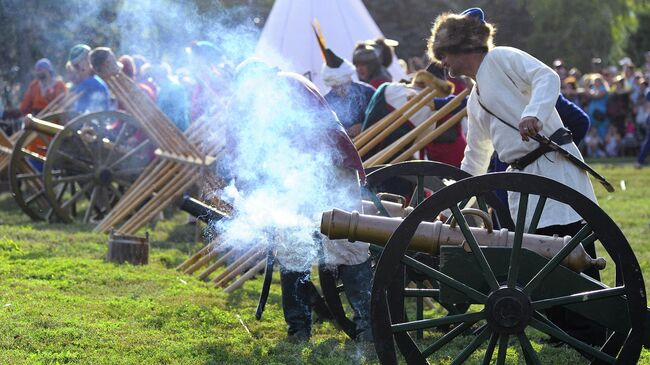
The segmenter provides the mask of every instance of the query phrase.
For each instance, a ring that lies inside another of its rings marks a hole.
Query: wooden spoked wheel
[[[53,136],[28,128],[22,131],[14,146],[9,165],[9,180],[12,193],[17,204],[28,216],[35,220],[50,220],[54,218],[53,212],[45,196],[45,190],[43,182],[43,168],[48,148]],[[63,125],[78,114],[74,112],[52,113],[40,119]]]
[[[527,364],[540,364],[540,358],[530,342],[531,336],[550,336],[577,350],[596,364],[637,364],[641,350],[646,306],[645,286],[639,265],[629,244],[616,224],[595,203],[574,190],[547,178],[521,173],[496,173],[464,179],[440,190],[423,202],[403,221],[387,243],[377,264],[373,285],[371,307],[373,332],[377,354],[383,364],[397,364],[397,348],[409,364],[426,364],[430,358],[435,362],[437,352],[460,341],[461,346],[451,364],[460,364],[473,356],[472,360],[488,364],[496,357],[496,364],[504,364],[509,346],[520,352]],[[476,239],[459,208],[459,203],[471,197],[490,193],[498,189],[518,193],[521,197],[516,221],[512,248],[485,247]],[[475,304],[465,313],[412,320],[404,317],[403,301],[389,298],[402,284],[396,279],[404,266],[414,268],[432,280],[438,281],[443,287],[436,295],[448,304],[467,302]],[[548,259],[522,248],[523,232],[536,232],[539,219],[550,201],[562,203],[573,209],[585,222],[583,228],[552,258]],[[450,209],[458,223],[469,249],[456,246],[441,246],[441,266],[437,268],[412,259],[407,253],[409,243],[421,222],[432,220],[445,209]],[[587,245],[599,241],[612,259],[607,270],[616,270],[616,285],[609,287],[559,264],[578,244]],[[560,307],[578,313],[608,330],[609,336],[602,348],[593,347],[563,330],[546,316],[547,310]],[[420,330],[425,332],[424,339],[418,339],[413,334]],[[449,332],[439,332],[440,326],[453,326]],[[529,203],[535,213],[527,217]],[[471,333],[469,340],[464,334]]]
[[[137,122],[132,116],[119,112],[111,111],[86,114],[74,119],[52,140],[44,166],[43,179],[46,198],[56,215],[64,222],[70,223],[76,221],[87,223],[101,220],[121,197],[126,190],[140,174],[154,156],[148,139],[141,131]]]
[[[367,175],[366,189],[369,193],[365,198],[373,201],[379,211],[384,211],[384,215],[388,215],[376,197],[376,193],[387,192],[385,188],[390,188],[390,182],[396,182],[400,187],[408,186],[407,190],[411,193],[410,200],[407,205],[416,206],[425,199],[426,193],[435,192],[449,183],[469,177],[467,173],[451,165],[430,161],[407,161],[375,169]],[[356,337],[356,326],[352,320],[350,312],[344,304],[344,287],[340,281],[336,272],[331,270],[325,265],[319,265],[319,279],[324,298],[336,322],[342,330],[352,338]],[[478,205],[486,212],[490,206],[498,212],[495,216],[498,225],[509,228],[513,226],[507,207],[497,200],[495,196],[488,195],[487,200],[482,198],[478,200]],[[409,289],[405,292],[403,287],[399,289],[400,297],[394,296],[397,300],[415,301],[413,318],[422,318],[425,301],[418,291]],[[413,270],[407,270],[405,284],[424,289],[437,289],[437,281],[422,280],[417,272]],[[430,262],[438,259],[424,254],[414,254],[416,259]],[[382,250],[380,246],[370,245],[372,253],[378,257]],[[457,311],[456,307],[443,308],[444,311]]]

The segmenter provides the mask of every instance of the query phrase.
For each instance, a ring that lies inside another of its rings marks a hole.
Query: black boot
[[[308,290],[308,283],[310,279],[310,272],[305,272],[285,271],[281,269],[280,274],[281,278],[282,298],[283,311],[285,320],[288,326],[288,337],[298,340],[309,340],[311,333],[311,311],[310,300]]]
[[[371,283],[373,275],[371,268],[371,260],[369,260],[357,265],[343,265],[339,266],[339,276],[342,282],[348,300],[354,312],[353,320],[356,325],[356,340],[365,341],[369,342],[373,340],[370,325],[370,299]]]

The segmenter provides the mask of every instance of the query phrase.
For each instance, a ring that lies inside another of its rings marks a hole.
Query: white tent
[[[272,65],[277,66],[286,71],[292,71],[306,76],[312,80],[323,94],[328,91],[320,76],[323,60],[314,32],[311,26],[315,18],[319,23],[328,47],[341,57],[351,61],[354,47],[357,42],[383,37],[382,33],[363,4],[361,0],[276,0],[263,29],[256,51],[256,56]],[[396,81],[407,77],[395,58],[388,71]]]

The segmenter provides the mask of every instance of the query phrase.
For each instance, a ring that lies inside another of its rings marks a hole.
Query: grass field
[[[347,340],[345,335],[328,322],[316,324],[311,342],[298,344],[286,341],[284,321],[279,303],[280,296],[277,273],[263,320],[253,318],[261,285],[261,277],[251,280],[231,295],[210,287],[193,277],[178,273],[173,268],[202,245],[194,242],[195,228],[183,224],[186,216],[181,212],[172,219],[158,223],[155,229],[147,227],[151,234],[152,248],[149,265],[139,267],[106,263],[103,258],[107,250],[107,235],[91,233],[91,226],[50,224],[33,222],[17,208],[9,194],[1,193],[0,201],[0,364],[304,364],[375,364],[374,347]],[[630,162],[594,166],[619,189],[615,194],[608,194],[600,185],[594,184],[602,207],[622,229],[634,249],[644,271],[650,269],[650,208],[650,170],[635,170]],[[533,346],[539,353],[544,364],[588,363],[573,350],[552,348],[534,341]],[[435,358],[436,363],[448,363],[470,338],[465,338]],[[508,363],[524,363],[514,346],[508,354]],[[650,352],[643,350],[641,363],[650,363]],[[482,354],[479,350],[469,363],[480,362]],[[613,273],[605,272],[604,281],[612,283]],[[621,181],[625,182],[626,190],[621,189]]]

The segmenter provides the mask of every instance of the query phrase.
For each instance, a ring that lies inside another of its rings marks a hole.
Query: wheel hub
[[[107,185],[111,183],[112,181],[112,171],[106,168],[101,168],[96,175],[98,183],[99,183],[103,185]]]
[[[497,333],[504,334],[511,334],[521,332],[527,325],[533,312],[530,299],[519,288],[510,288],[503,286],[488,295],[488,300],[486,304],[486,318],[488,323]]]

